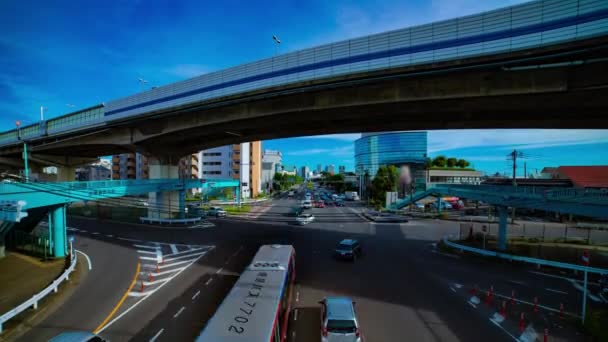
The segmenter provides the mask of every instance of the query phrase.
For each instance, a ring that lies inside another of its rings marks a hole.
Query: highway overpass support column
[[[182,189],[175,191],[167,191],[153,192],[149,193],[148,210],[148,217],[157,218],[168,218],[183,217],[185,209],[185,191]],[[168,160],[157,158],[149,158],[149,179],[175,179],[179,178],[178,170],[178,166],[173,164]],[[179,213],[176,215],[173,213]]]
[[[74,167],[66,166],[62,166],[57,168],[57,182],[70,182],[75,181],[75,174],[76,168]]]
[[[497,209],[499,217],[498,238],[497,245],[498,249],[502,251],[506,250],[507,244],[507,226],[508,212],[507,207],[502,206],[498,206]]]
[[[66,205],[60,205],[50,211],[49,216],[49,229],[50,237],[52,241],[52,250],[54,257],[58,258],[66,256],[67,243],[66,216]]]

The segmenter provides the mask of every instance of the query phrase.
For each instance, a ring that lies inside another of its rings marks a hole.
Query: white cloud
[[[165,70],[170,74],[180,77],[185,78],[190,78],[204,74],[210,72],[211,70],[203,65],[197,64],[179,64]]]
[[[608,130],[590,130],[576,129],[568,130],[546,129],[514,129],[510,130],[500,129],[486,130],[449,130],[429,131],[428,139],[429,143],[428,149],[429,153],[471,147],[501,146],[501,149],[520,148],[525,148],[530,149],[554,146],[562,146],[586,144],[601,143],[608,143]]]
[[[354,147],[351,145],[347,146],[332,148],[318,148],[301,150],[286,152],[285,155],[292,156],[305,156],[312,155],[325,154],[338,157],[341,156],[354,156]]]

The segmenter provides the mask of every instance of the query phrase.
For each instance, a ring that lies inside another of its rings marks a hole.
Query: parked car
[[[314,202],[314,207],[317,208],[325,208],[325,205],[323,201],[321,200],[317,201]]]
[[[347,259],[354,260],[361,255],[362,251],[361,246],[358,240],[352,239],[344,239],[339,243],[337,247],[334,251],[336,257],[341,258]]]
[[[303,209],[311,209],[312,207],[312,201],[309,199],[302,201],[302,205],[301,205]]]
[[[340,207],[344,207],[345,205],[343,201],[341,200],[336,200],[335,203],[336,206]]]
[[[424,210],[422,209],[425,209],[425,205],[424,203],[416,202],[415,205],[416,208]]]
[[[224,217],[228,216],[227,215],[227,213],[223,208],[219,207],[209,207],[209,208],[207,211],[207,216]]]
[[[289,191],[288,196],[289,197],[293,197],[294,195],[294,191]]]
[[[320,301],[321,307],[321,342],[361,342],[362,340],[358,322],[354,308],[355,303],[349,297],[327,297]]]
[[[452,205],[448,202],[444,201],[441,201],[441,209],[452,209]],[[437,202],[433,202],[431,205],[433,209],[434,208],[437,209],[438,207]]]
[[[296,218],[296,223],[300,225],[304,225],[313,222],[315,218],[312,214],[306,213],[301,215]]]

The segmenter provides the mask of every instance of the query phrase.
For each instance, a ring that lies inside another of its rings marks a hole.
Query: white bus
[[[289,245],[262,245],[258,251],[251,263],[243,273],[196,340],[198,342],[282,342],[286,341],[288,319],[290,311],[292,294],[295,277],[295,249]]]

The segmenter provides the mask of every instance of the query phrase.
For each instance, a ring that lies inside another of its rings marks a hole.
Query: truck
[[[346,191],[345,194],[345,199],[351,201],[355,201],[359,200],[359,197],[356,191]]]

